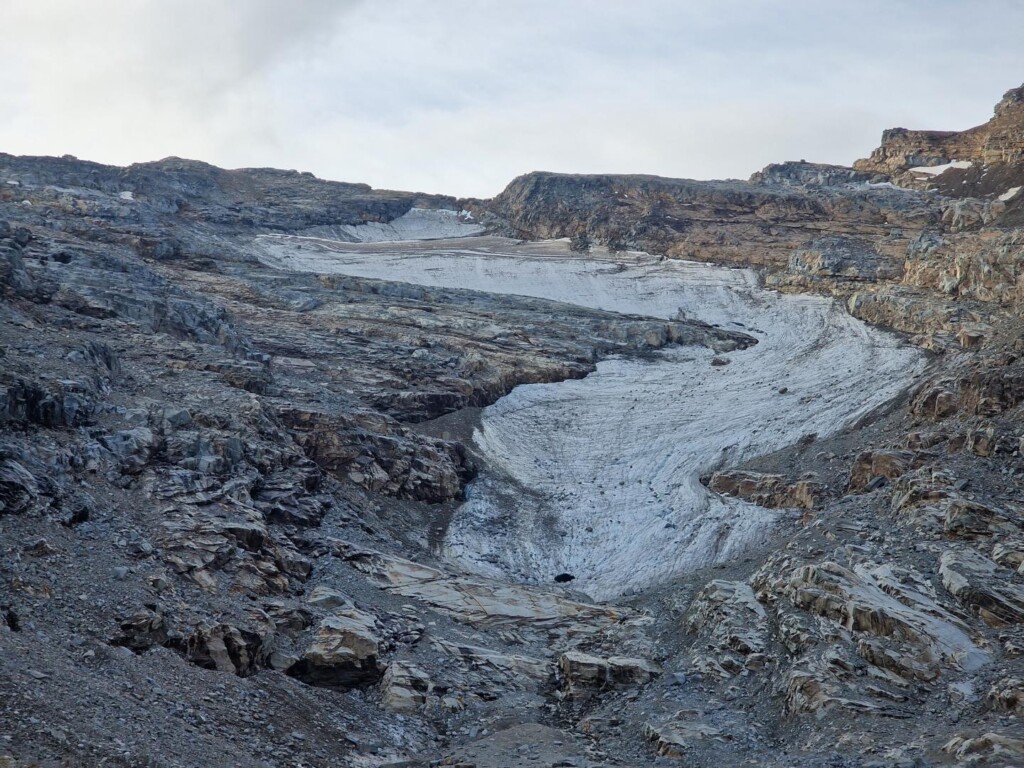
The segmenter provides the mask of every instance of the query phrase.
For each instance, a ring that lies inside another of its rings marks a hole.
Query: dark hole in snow
[[[575,579],[573,575],[566,573],[561,573],[554,577],[554,581],[560,583],[566,583],[571,581]]]

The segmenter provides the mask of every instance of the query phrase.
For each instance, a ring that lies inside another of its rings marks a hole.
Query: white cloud
[[[768,3],[758,0],[571,0],[547,1],[289,0],[4,0],[0,6],[0,151],[73,155],[124,164],[174,154],[230,166],[273,165],[382,186],[475,195],[495,194],[513,175],[531,170],[642,172],[697,177],[746,176],[768,162],[796,158],[846,163],[870,151],[885,126],[964,128],[984,120],[1003,91],[1020,83],[1024,59],[1017,32],[1024,23],[1024,5],[1006,0],[884,0]]]

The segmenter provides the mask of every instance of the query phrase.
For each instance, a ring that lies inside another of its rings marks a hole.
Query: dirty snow
[[[971,168],[973,162],[967,161],[954,161],[942,165],[930,166],[922,166],[912,167],[908,169],[909,171],[922,174],[933,175],[938,175],[952,168],[961,169]]]
[[[444,546],[444,556],[466,569],[498,578],[547,583],[563,571],[576,576],[573,586],[597,598],[609,598],[686,571],[731,558],[766,536],[777,513],[710,493],[698,482],[702,474],[793,444],[807,434],[834,434],[901,393],[925,364],[919,352],[849,316],[836,302],[822,297],[781,295],[761,289],[753,271],[662,259],[636,253],[599,257],[570,255],[564,243],[519,244],[493,237],[431,244],[358,246],[337,243],[299,249],[294,238],[272,238],[258,240],[264,262],[284,269],[353,275],[552,299],[605,310],[664,318],[685,316],[749,333],[760,341],[754,348],[728,354],[731,365],[711,367],[712,350],[696,347],[667,349],[653,361],[610,359],[599,364],[596,372],[581,380],[521,386],[485,410],[474,439],[488,462],[452,520]]]
[[[431,240],[472,236],[484,232],[484,227],[474,222],[471,214],[467,211],[461,211],[412,208],[404,215],[386,223],[372,222],[360,225],[344,225],[326,228],[318,228],[314,234],[333,240],[355,243],[371,243]]]

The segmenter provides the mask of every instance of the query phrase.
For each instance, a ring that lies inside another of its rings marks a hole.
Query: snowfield
[[[932,176],[936,176],[941,174],[950,169],[966,169],[972,167],[973,163],[969,161],[957,161],[953,161],[945,164],[932,166],[919,166],[908,168],[910,172]]]
[[[487,463],[451,523],[444,546],[445,557],[467,570],[516,581],[549,583],[561,572],[575,576],[573,586],[601,600],[734,556],[765,537],[778,513],[708,492],[699,482],[701,475],[792,444],[808,434],[833,434],[900,394],[925,365],[922,353],[856,320],[830,298],[783,295],[761,289],[753,271],[662,259],[639,253],[581,256],[570,253],[564,241],[523,244],[496,238],[366,246],[322,242],[317,246],[285,236],[257,240],[263,262],[282,269],[343,274],[550,299],[617,312],[671,319],[680,315],[745,332],[759,339],[756,346],[726,355],[731,364],[711,367],[712,350],[696,346],[660,351],[655,361],[607,359],[586,379],[518,387],[485,411],[474,439]]]
[[[405,214],[387,223],[371,222],[359,225],[345,225],[333,227],[318,227],[311,234],[342,242],[363,243],[396,242],[466,237],[482,233],[485,228],[472,220],[472,216],[467,212],[413,208]]]

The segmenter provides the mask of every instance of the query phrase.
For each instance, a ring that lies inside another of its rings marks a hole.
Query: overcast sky
[[[229,167],[270,166],[311,171],[321,177],[456,195],[492,196],[514,176],[527,171],[636,172],[695,178],[745,177],[770,162],[799,158],[847,164],[871,151],[886,126],[961,129],[986,121],[1001,93],[1024,82],[1024,2],[1015,0],[371,0],[0,0],[0,152],[75,156],[119,165],[177,155]]]

